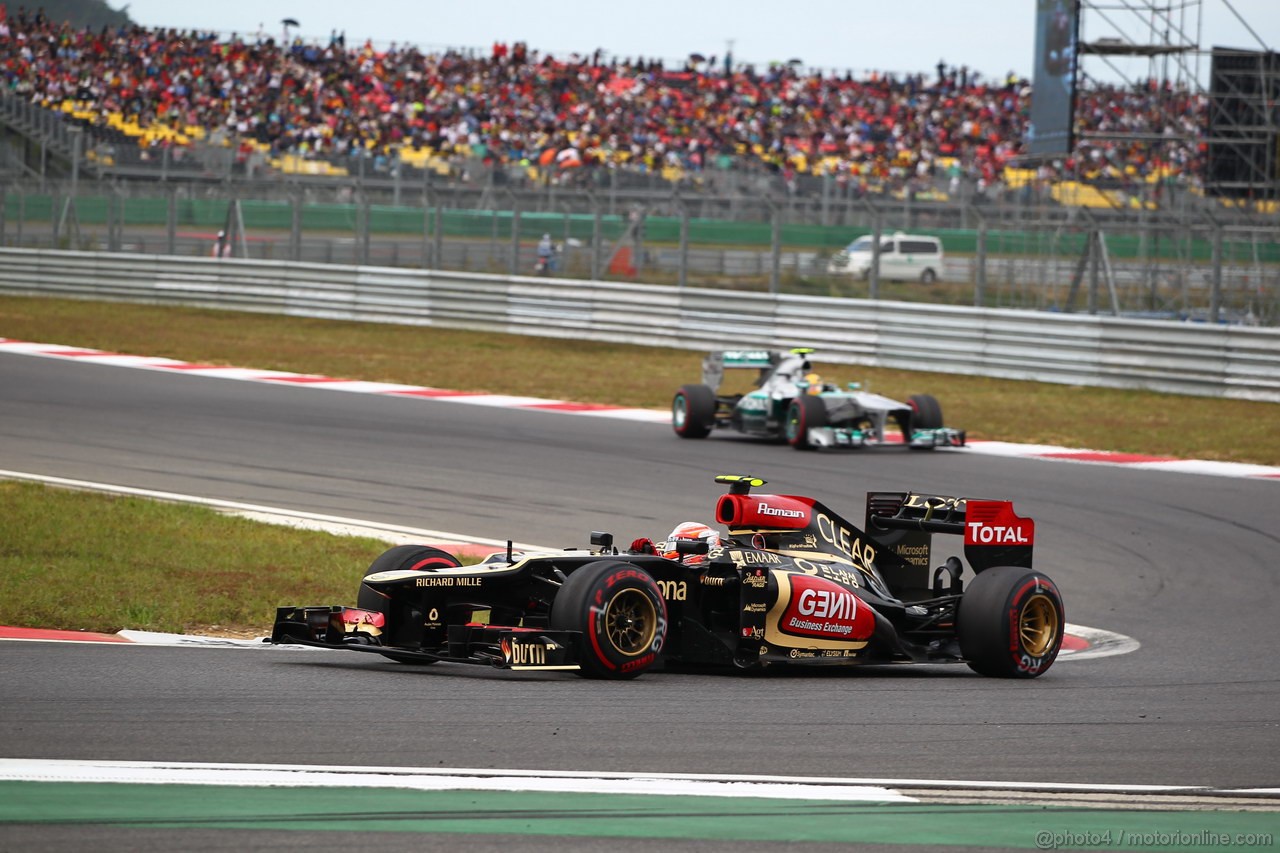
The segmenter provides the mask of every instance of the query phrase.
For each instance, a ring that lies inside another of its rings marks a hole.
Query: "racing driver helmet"
[[[705,554],[695,554],[681,555],[676,549],[677,540],[705,541],[710,548],[718,547],[721,541],[719,534],[714,528],[699,522],[687,521],[681,523],[675,527],[661,547],[663,556],[669,559],[681,559],[685,565],[701,565],[709,561],[709,556]]]
[[[822,393],[823,389],[823,382],[821,376],[817,373],[810,373],[804,376],[804,381],[808,383],[806,393],[810,395],[818,395]]]

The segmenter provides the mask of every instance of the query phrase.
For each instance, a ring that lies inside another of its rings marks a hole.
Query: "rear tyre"
[[[938,277],[936,272],[931,268],[926,268],[921,275],[921,282],[924,284],[931,284],[937,281]]]
[[[784,430],[787,442],[794,448],[800,450],[810,449],[809,436],[810,431],[824,427],[828,425],[827,413],[825,405],[820,397],[805,395],[793,399],[788,408]]]
[[[457,567],[462,564],[452,554],[435,547],[410,544],[393,547],[377,557],[365,572],[364,577],[384,571],[411,570],[419,571],[434,568],[446,568]],[[390,619],[390,603],[388,598],[371,587],[362,583],[357,598],[357,608],[378,612]],[[428,665],[435,662],[404,656],[391,651],[380,653],[393,661],[413,665]]]
[[[912,429],[937,429],[942,427],[944,422],[940,405],[934,396],[924,394],[909,396],[908,401],[912,411]]]
[[[682,386],[675,394],[672,404],[672,428],[679,437],[692,439],[705,438],[710,432],[715,423],[716,401],[714,392],[708,385],[692,384]]]
[[[963,593],[957,615],[957,628],[961,651],[971,669],[986,676],[1010,678],[1035,678],[1045,673],[1052,665],[1060,650],[1065,623],[1062,601],[1056,585],[1045,574],[1022,567],[1003,566],[987,569],[976,576]]]
[[[571,573],[554,600],[549,617],[551,629],[581,632],[583,637],[579,663],[581,677],[599,679],[630,679],[638,676],[653,666],[665,640],[667,621],[666,607],[659,588],[651,576],[630,564],[619,561],[599,561],[586,564]]]

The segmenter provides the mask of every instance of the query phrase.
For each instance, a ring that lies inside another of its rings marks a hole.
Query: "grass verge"
[[[261,635],[270,629],[276,605],[354,603],[360,576],[374,558],[390,546],[377,540],[298,530],[224,515],[209,508],[67,490],[11,481],[0,481],[0,625],[109,632],[125,628],[166,632]]]

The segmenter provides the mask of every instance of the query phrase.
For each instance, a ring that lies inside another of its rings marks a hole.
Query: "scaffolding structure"
[[[1212,50],[1212,70],[1209,97],[1208,153],[1205,178],[1206,190],[1213,195],[1264,202],[1280,200],[1280,118],[1275,107],[1280,97],[1280,55],[1271,51],[1249,51],[1215,46]]]
[[[1191,88],[1200,80],[1200,43],[1202,0],[1080,0],[1080,43],[1078,49],[1081,55],[1097,57],[1119,77],[1131,85],[1141,82],[1133,79],[1133,73],[1114,64],[1118,57],[1135,57],[1148,59],[1145,78]]]
[[[1078,72],[1083,80],[1096,83],[1100,75],[1092,66],[1099,62],[1131,92],[1145,91],[1154,111],[1167,119],[1163,127],[1136,132],[1122,128],[1083,131],[1079,138],[1084,145],[1145,146],[1153,156],[1172,156],[1172,149],[1207,143],[1204,190],[1208,193],[1264,203],[1280,201],[1280,112],[1275,107],[1280,95],[1280,60],[1227,0],[1218,0],[1224,13],[1231,13],[1257,42],[1257,49],[1201,45],[1204,0],[1079,0],[1080,30]],[[1195,128],[1178,127],[1176,121],[1189,97],[1207,102],[1208,126]],[[1134,72],[1133,59],[1142,72]]]

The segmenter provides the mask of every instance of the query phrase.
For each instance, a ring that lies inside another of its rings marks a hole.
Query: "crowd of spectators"
[[[138,127],[201,128],[216,138],[251,144],[269,155],[335,160],[366,152],[385,157],[401,146],[429,150],[459,170],[482,163],[569,181],[603,168],[662,172],[690,179],[723,170],[770,170],[792,186],[797,175],[832,174],[841,186],[866,191],[932,186],[991,186],[1019,156],[1032,93],[1030,83],[1011,74],[996,80],[939,62],[936,74],[815,73],[787,63],[765,68],[695,57],[673,68],[656,59],[607,57],[601,53],[552,57],[519,43],[479,51],[426,53],[413,46],[352,45],[336,33],[325,43],[135,27],[91,31],[52,21],[42,13],[21,9],[0,14],[0,89],[47,108],[72,100],[104,122],[113,112]],[[1200,144],[1207,108],[1203,98],[1186,92],[1089,86],[1080,95],[1077,122],[1082,130],[1140,132],[1148,141],[1101,140],[1042,170],[1041,177],[1169,175],[1171,180],[1196,181],[1202,168]],[[152,145],[172,144],[173,136],[152,136]]]

